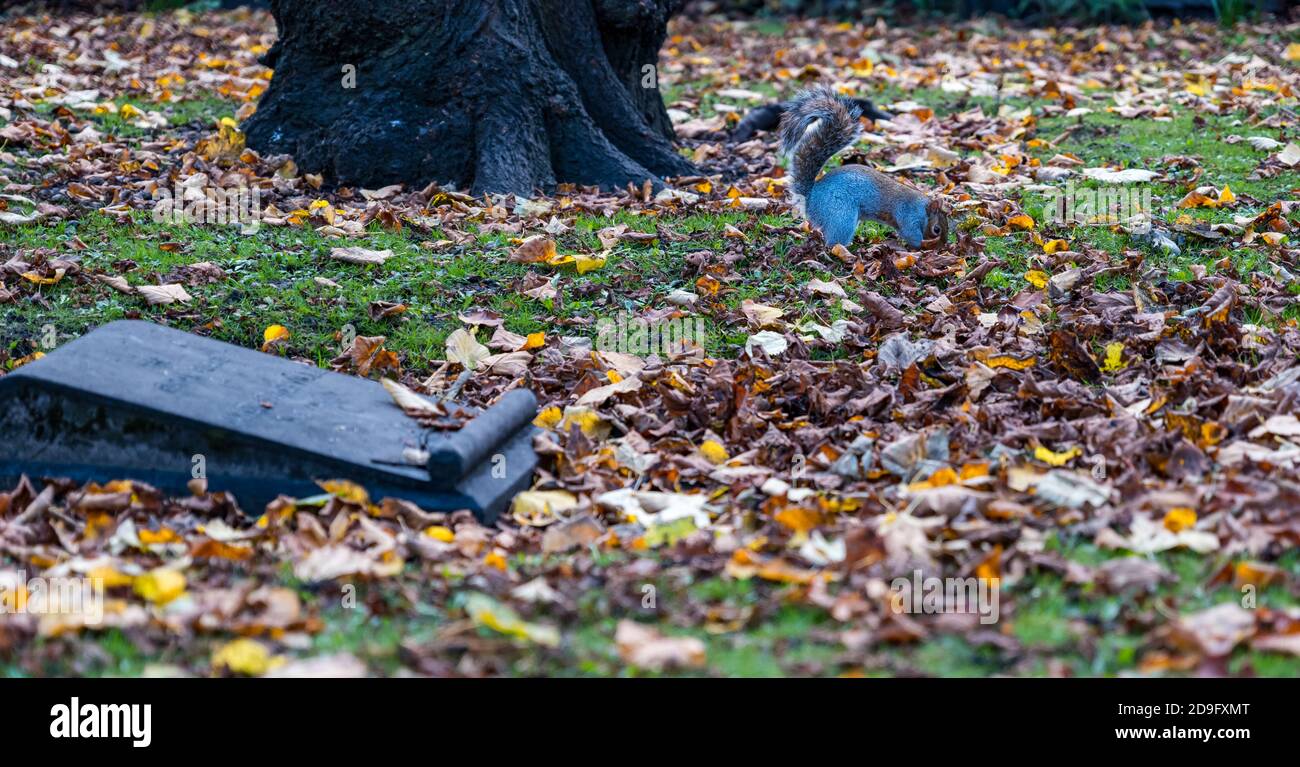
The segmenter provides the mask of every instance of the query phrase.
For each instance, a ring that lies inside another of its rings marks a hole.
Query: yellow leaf
[[[53,276],[49,277],[44,277],[33,271],[22,272],[21,277],[36,284],[43,285],[55,284],[61,280],[65,274],[65,270],[61,268],[56,270]]]
[[[1300,43],[1291,43],[1285,48],[1283,56],[1288,61],[1300,61]]]
[[[1234,580],[1238,585],[1251,584],[1259,588],[1265,587],[1281,577],[1282,572],[1275,568],[1265,564],[1246,561],[1238,563],[1234,569]]]
[[[334,224],[335,213],[331,204],[327,200],[319,199],[313,202],[309,205],[308,209],[311,214],[318,214],[325,220],[327,224]]]
[[[11,362],[9,366],[11,370],[44,357],[44,353],[40,351],[36,351],[31,354],[18,359]]]
[[[706,180],[695,185],[695,190],[703,194],[709,194],[712,190],[712,185],[710,181]]]
[[[1035,458],[1054,467],[1060,467],[1082,454],[1082,450],[1077,446],[1060,453],[1054,452],[1047,448],[1039,445],[1035,450],[1034,455]]]
[[[779,559],[760,563],[755,570],[755,574],[762,579],[783,583],[808,585],[819,579],[828,580],[830,575],[818,571],[799,568],[783,560]]]
[[[424,534],[440,542],[449,543],[454,540],[454,533],[449,527],[438,525],[428,527],[424,530]]]
[[[110,494],[133,491],[134,487],[131,481],[127,480],[116,479],[108,482],[101,486],[95,483],[91,483],[88,487],[86,492],[91,495]]]
[[[504,572],[507,568],[507,563],[503,554],[498,550],[494,550],[486,555],[483,561],[485,566],[489,566]]]
[[[6,614],[18,614],[26,609],[29,594],[25,584],[18,582],[13,589],[8,587],[0,591],[0,611]]]
[[[186,577],[178,570],[161,567],[139,576],[134,579],[133,586],[135,593],[151,603],[163,605],[182,595],[186,588]]]
[[[602,268],[606,263],[606,258],[602,256],[592,256],[580,254],[574,257],[574,262],[576,269],[579,274],[584,274],[588,272]]]
[[[822,514],[817,510],[800,507],[787,507],[773,515],[776,521],[795,532],[799,536],[804,537],[822,522]]]
[[[226,644],[217,649],[212,655],[212,665],[215,670],[227,670],[231,672],[251,676],[260,676],[285,662],[284,658],[272,655],[265,645],[250,638],[241,638]]]
[[[263,336],[264,342],[261,348],[263,352],[267,352],[276,342],[289,338],[289,332],[285,326],[272,324],[264,330]]]
[[[533,421],[533,425],[540,427],[540,428],[553,429],[559,424],[563,416],[562,412],[559,407],[553,406],[543,409]]]
[[[545,332],[535,332],[528,335],[525,343],[522,348],[522,350],[528,350],[542,347],[545,343]]]
[[[729,459],[729,455],[725,447],[715,440],[710,439],[704,441],[699,448],[700,452],[713,464],[721,464]]]
[[[1069,243],[1063,239],[1055,239],[1044,242],[1043,245],[1044,253],[1051,254],[1069,249]],[[1042,287],[1041,285],[1037,287]]]
[[[591,407],[574,405],[566,408],[559,426],[560,430],[567,433],[570,428],[575,425],[581,430],[584,435],[598,439],[603,439],[609,435],[611,428],[610,424],[603,420]]]
[[[347,480],[335,479],[331,480],[320,481],[316,483],[327,492],[342,501],[347,503],[365,506],[369,503],[368,492],[360,485]]]
[[[697,279],[695,284],[698,293],[703,296],[712,296],[717,294],[722,284],[715,278],[705,275]]]
[[[908,491],[918,491],[936,488],[959,483],[959,478],[955,470],[950,467],[943,467],[934,472],[928,479],[920,482],[915,482],[908,485]]]
[[[119,110],[119,116],[124,119],[130,119],[141,116],[144,114],[140,109],[128,103],[124,103]]]
[[[571,493],[561,490],[531,490],[518,493],[512,501],[512,517],[521,524],[533,526],[545,526],[557,520],[557,513],[575,508],[578,504],[577,498]]]
[[[1225,185],[1218,197],[1218,202],[1221,204],[1230,204],[1236,202],[1236,197],[1228,185]]]
[[[645,534],[633,542],[633,546],[638,549],[656,548],[666,545],[674,545],[683,538],[687,537],[698,530],[692,517],[683,517],[663,524],[652,525],[646,530]],[[776,515],[779,522],[781,513]]]
[[[1183,507],[1176,507],[1170,509],[1165,516],[1163,521],[1164,527],[1172,532],[1177,533],[1183,530],[1191,528],[1196,524],[1197,519],[1197,515],[1195,511],[1189,508]]]
[[[1035,226],[1035,222],[1033,218],[1026,214],[1022,213],[1011,218],[1007,222],[1010,227],[1023,230],[1032,230]]]
[[[102,566],[90,570],[86,576],[97,586],[101,586],[106,589],[134,584],[135,579],[109,566]]]
[[[1124,369],[1128,365],[1123,360],[1123,354],[1125,348],[1123,343],[1116,341],[1106,345],[1105,350],[1105,358],[1100,370],[1104,372],[1112,372]]]
[[[1000,580],[1000,558],[1002,553],[1002,549],[1001,545],[996,545],[993,550],[976,568],[975,573],[976,577],[988,581],[995,581]]]
[[[153,531],[148,529],[139,529],[138,534],[139,540],[145,545],[163,544],[183,541],[183,538],[177,533],[169,528],[165,527],[157,531]]]
[[[509,607],[479,593],[472,593],[466,601],[466,612],[474,623],[488,628],[499,633],[531,641],[540,644],[553,647],[559,645],[560,637],[558,630],[552,626],[528,623]]]
[[[1196,191],[1192,191],[1183,197],[1176,205],[1180,208],[1198,208],[1202,207],[1211,208],[1217,208],[1219,204],[1218,199]]]
[[[1025,273],[1024,278],[1035,287],[1041,289],[1045,287],[1050,278],[1048,274],[1040,270],[1030,270]]]
[[[1004,367],[1014,370],[1023,370],[1035,366],[1037,358],[1031,357],[1024,359],[1020,359],[1007,355],[998,355],[987,358],[983,363],[991,368],[1000,368]]]

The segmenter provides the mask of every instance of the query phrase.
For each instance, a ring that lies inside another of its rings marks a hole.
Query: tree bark
[[[271,0],[280,38],[265,59],[276,72],[256,112],[244,125],[251,146],[263,152],[290,153],[304,171],[325,173],[334,182],[374,187],[401,182],[415,185],[434,180],[479,194],[550,191],[561,181],[616,189],[695,171],[672,146],[672,130],[653,74],[669,17],[680,8],[681,0],[335,0]]]

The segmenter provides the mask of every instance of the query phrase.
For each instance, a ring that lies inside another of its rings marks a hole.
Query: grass
[[[266,326],[284,324],[292,335],[282,353],[325,365],[341,351],[339,337],[348,327],[361,335],[385,335],[408,369],[421,372],[443,356],[443,341],[468,309],[499,311],[513,333],[581,334],[570,322],[593,318],[607,293],[631,306],[660,301],[675,289],[693,287],[679,266],[688,253],[702,249],[725,250],[727,225],[754,226],[756,217],[746,213],[698,214],[664,220],[620,212],[609,218],[584,214],[559,240],[560,253],[594,249],[597,230],[620,222],[642,233],[670,227],[682,239],[616,247],[606,268],[584,275],[566,274],[557,304],[535,302],[507,288],[540,268],[509,262],[510,235],[481,232],[467,245],[431,249],[443,233],[388,232],[376,227],[349,245],[392,250],[396,256],[382,267],[354,266],[330,259],[329,250],[340,243],[306,228],[261,228],[257,233],[154,222],[142,213],[126,224],[92,212],[73,222],[12,228],[3,235],[11,251],[48,248],[65,254],[74,236],[87,246],[79,255],[82,268],[124,275],[133,285],[154,284],[188,264],[211,260],[228,274],[224,281],[188,288],[194,300],[181,317],[100,284],[47,286],[42,300],[0,306],[0,347],[15,359],[36,351],[43,328],[52,324],[63,341],[117,318],[143,317],[206,330],[214,337],[249,347],[259,346]],[[946,633],[868,653],[846,649],[834,630],[843,630],[821,609],[782,602],[782,586],[713,576],[697,580],[665,577],[656,580],[656,609],[619,616],[603,592],[594,592],[578,607],[584,621],[554,652],[517,652],[511,673],[597,676],[629,674],[611,641],[618,616],[654,622],[666,634],[696,636],[706,644],[712,675],[773,676],[802,674],[982,676],[1003,673],[1125,674],[1139,670],[1146,638],[1140,615],[1157,609],[1186,612],[1241,598],[1232,587],[1205,584],[1225,562],[1184,552],[1152,557],[1177,577],[1148,596],[1119,597],[1035,571],[1002,591],[1005,618],[996,628],[1020,650],[1007,654]],[[1159,159],[1176,154],[1196,159],[1205,170],[1196,184],[1230,185],[1239,196],[1254,198],[1232,210],[1187,210],[1192,218],[1214,222],[1256,213],[1297,186],[1293,178],[1249,179],[1260,155],[1245,143],[1227,144],[1228,134],[1282,136],[1241,125],[1241,114],[1192,116],[1184,110],[1170,122],[1125,119],[1099,111],[1081,118],[1047,117],[1036,128],[1043,139],[1074,129],[1059,145],[1035,151],[1040,162],[1061,151],[1075,154],[1091,167],[1104,164],[1159,169]],[[397,670],[403,648],[447,640],[448,616],[430,600],[413,604],[384,584],[361,585],[360,603],[388,605],[382,612],[346,608],[333,598],[317,600],[325,629],[311,640],[314,652],[350,651],[380,670]],[[1173,279],[1187,279],[1196,263],[1214,271],[1225,257],[1239,274],[1268,269],[1268,253],[1251,247],[1227,249],[1188,238],[1180,256],[1168,256],[1105,226],[1039,229],[1041,235],[1085,242],[1114,255],[1134,248]],[[97,652],[86,658],[53,660],[47,671],[106,675],[135,675],[177,657],[177,648],[138,648],[117,631],[100,633]],[[735,311],[746,298],[785,306],[790,321],[802,319],[797,287],[820,273],[796,264],[785,270],[748,269],[744,260],[733,268],[745,281],[726,286],[720,300]],[[990,287],[1014,292],[1027,286],[1024,274],[1042,253],[1028,232],[987,238],[986,254],[1003,262],[984,279]],[[1300,675],[1300,659],[1241,650],[1231,658],[1233,670],[1285,676]],[[172,125],[202,127],[230,111],[230,103],[212,99],[172,104],[167,113]],[[942,110],[1032,102],[967,99],[936,90],[874,95],[882,104],[903,96]],[[1052,538],[1047,549],[1081,565],[1096,566],[1120,554]],[[706,348],[714,355],[734,354],[745,334],[709,322]],[[1181,185],[1155,184],[1155,207],[1166,224],[1177,220]],[[378,301],[406,304],[410,310],[396,319],[371,320],[366,307]],[[1297,606],[1296,594],[1277,586],[1259,594],[1260,606]],[[115,115],[103,115],[100,125],[130,142],[141,133]],[[1019,201],[1040,222],[1045,197],[1039,192],[1024,192]],[[783,255],[796,241],[789,236],[773,236],[762,244]],[[1279,563],[1294,579],[1300,578],[1300,554],[1292,552]],[[1126,290],[1126,276],[1103,276],[1098,290]],[[858,233],[867,240],[883,239],[889,231],[872,222]],[[1279,318],[1259,318],[1261,322],[1297,320],[1300,310],[1293,306]],[[793,224],[788,216],[761,216],[762,224]],[[476,641],[510,643],[480,629]],[[520,572],[543,569],[541,561],[519,563]],[[0,662],[0,677],[20,672]],[[888,283],[870,286],[888,294]]]
[[[1039,674],[1064,671],[1074,675],[1120,675],[1139,671],[1146,635],[1134,616],[1153,612],[1158,601],[1169,613],[1193,611],[1241,598],[1232,585],[1205,586],[1224,561],[1176,551],[1151,558],[1178,578],[1150,595],[1128,597],[1102,594],[1092,587],[1067,585],[1053,575],[1034,574],[1002,590],[1003,619],[994,628],[1016,641],[1019,650],[1009,655],[954,634],[943,634],[865,654],[844,648],[836,633],[846,628],[813,606],[783,603],[782,592],[792,587],[712,576],[685,584],[669,578],[656,580],[656,608],[620,615],[603,592],[592,592],[579,607],[581,625],[566,633],[564,645],[550,652],[515,644],[509,674],[564,676],[651,675],[625,668],[611,639],[619,616],[651,623],[666,635],[693,636],[705,642],[709,674],[723,676],[882,675],[985,676],[992,674]],[[410,604],[401,590],[382,582],[356,585],[356,608],[344,607],[337,594],[315,594],[325,629],[311,639],[311,654],[351,653],[379,672],[394,672],[401,668],[402,653],[447,640],[448,619],[443,611],[426,601]],[[91,676],[134,676],[164,670],[216,641],[203,638],[185,648],[139,648],[118,630],[101,632],[94,652],[73,660],[52,655],[46,673],[73,673]],[[1280,676],[1300,675],[1300,659],[1239,649],[1228,660],[1233,671]],[[1068,546],[1050,538],[1047,549],[1090,567],[1123,556],[1088,544]],[[1298,606],[1300,599],[1277,585],[1258,594],[1260,607]],[[479,628],[469,636],[475,642],[509,647],[513,641]],[[1300,555],[1293,551],[1278,563],[1293,579],[1300,576]],[[55,640],[36,640],[29,652],[40,653]],[[18,668],[0,664],[0,676],[22,675]],[[737,624],[706,618],[710,616],[743,616]]]
[[[520,675],[581,676],[654,675],[625,669],[611,640],[620,617],[650,623],[668,636],[693,636],[704,642],[709,661],[707,674],[723,676],[882,675],[983,676],[994,674],[1046,674],[1049,670],[1077,675],[1119,675],[1139,672],[1147,639],[1142,614],[1190,612],[1241,599],[1233,585],[1206,586],[1212,575],[1231,560],[1178,551],[1149,557],[1176,577],[1150,594],[1124,596],[1102,593],[1096,586],[1067,584],[1053,574],[1033,573],[1001,591],[1002,620],[992,628],[1015,642],[1019,650],[1007,654],[955,634],[943,634],[865,654],[845,648],[837,633],[851,626],[836,623],[825,611],[805,604],[787,603],[782,595],[795,587],[715,576],[693,580],[670,577],[655,578],[655,607],[619,611],[604,591],[589,592],[578,607],[580,624],[555,651],[542,652],[519,645],[508,673]],[[327,627],[312,643],[315,652],[349,651],[378,668],[397,668],[397,656],[407,647],[438,641],[446,620],[442,612],[425,604],[410,606],[397,601],[378,618],[364,611],[332,607],[321,615]],[[1300,659],[1239,649],[1229,659],[1232,669],[1270,675],[1300,675]],[[1052,536],[1045,549],[1089,568],[1127,555],[1086,543],[1070,545]],[[1275,608],[1300,606],[1297,596],[1280,585],[1259,592],[1258,606]],[[1300,577],[1300,553],[1291,552],[1276,563],[1293,578]],[[360,586],[359,603],[373,603],[387,585]],[[509,645],[512,641],[480,628],[474,641]],[[128,668],[132,660],[128,654],[119,663]]]

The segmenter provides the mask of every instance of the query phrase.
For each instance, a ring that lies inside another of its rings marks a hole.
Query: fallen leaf
[[[713,464],[720,464],[726,462],[730,457],[726,449],[722,444],[715,440],[710,439],[702,442],[699,448],[700,452]]]
[[[175,569],[164,567],[159,567],[134,578],[133,587],[136,594],[153,604],[164,605],[185,593],[186,587],[186,579],[183,573]]]
[[[394,256],[393,250],[373,250],[355,246],[349,247],[338,247],[330,249],[330,256],[334,259],[353,264],[368,265],[381,265]]]
[[[769,356],[778,356],[785,352],[788,347],[788,342],[783,335],[770,331],[761,331],[748,337],[745,345],[746,351],[752,354],[752,349],[756,347],[760,348]]]
[[[447,359],[462,366],[465,370],[474,371],[486,360],[491,356],[490,350],[485,346],[477,341],[472,334],[461,327],[452,332],[447,338],[445,343]]]
[[[263,337],[263,344],[261,348],[262,352],[268,352],[276,343],[286,341],[289,337],[289,332],[287,328],[281,325],[270,325],[264,330]]]
[[[221,646],[214,651],[211,662],[214,670],[223,671],[250,676],[261,676],[285,662],[283,658],[273,655],[265,645],[258,641],[247,638],[240,638]]]
[[[560,642],[559,630],[552,626],[526,622],[511,608],[485,595],[471,592],[466,601],[465,611],[474,623],[488,628],[499,633],[551,647],[558,646]]]
[[[145,297],[149,305],[166,305],[176,302],[189,303],[192,299],[183,286],[176,284],[167,284],[154,286],[139,286],[135,288],[135,292]]]
[[[428,400],[407,387],[389,378],[382,378],[381,383],[397,405],[407,414],[415,417],[426,416],[441,416],[446,415],[446,409]]]
[[[513,262],[522,263],[549,262],[556,257],[556,244],[554,240],[543,235],[534,235],[527,238],[511,253],[510,258]]]
[[[673,667],[692,668],[704,667],[706,660],[706,651],[702,641],[693,637],[665,637],[653,628],[625,619],[619,622],[615,634],[615,641],[620,657],[630,665],[655,671]]]
[[[558,514],[578,507],[578,500],[573,494],[562,490],[522,491],[513,498],[511,510],[512,516],[519,524],[538,527],[551,524],[559,519]]]

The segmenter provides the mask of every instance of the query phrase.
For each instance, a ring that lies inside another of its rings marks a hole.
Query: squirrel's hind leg
[[[808,219],[821,233],[828,246],[841,245],[848,247],[854,238],[859,218],[860,206],[852,188],[853,180],[842,173],[832,173],[814,186],[806,201],[805,208]]]
[[[854,239],[858,222],[858,217],[855,210],[849,209],[842,209],[823,217],[822,221],[815,221],[822,233],[824,240],[828,246],[841,245],[848,247]]]

